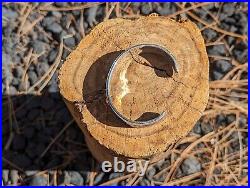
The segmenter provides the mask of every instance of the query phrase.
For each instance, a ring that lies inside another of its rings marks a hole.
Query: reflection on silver
[[[160,50],[167,54],[171,59],[174,63],[174,68],[176,72],[178,72],[178,68],[175,57],[166,49],[158,45],[154,44],[139,44],[131,47],[126,50],[117,57],[113,63],[109,71],[106,82],[106,93],[107,101],[114,113],[124,122],[132,127],[143,127],[154,124],[154,123],[158,122],[165,117],[166,113],[167,112],[163,112],[161,113],[156,117],[152,119],[144,121],[130,120],[125,117],[117,110],[113,104],[113,102],[110,94],[110,90],[111,86],[110,85],[113,73],[116,66],[119,63],[120,59],[130,53],[132,52],[130,51],[136,48],[140,49],[144,47],[150,47],[155,50]]]

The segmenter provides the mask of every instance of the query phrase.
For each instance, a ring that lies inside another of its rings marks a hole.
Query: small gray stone
[[[228,36],[227,39],[229,45],[233,45],[234,41],[235,43],[235,38],[231,36]]]
[[[105,173],[102,172],[96,176],[94,182],[95,186],[96,185],[100,184],[105,174]]]
[[[31,167],[29,166],[33,163],[32,162],[28,156],[24,154],[17,154],[13,160],[14,160],[13,162],[18,166],[25,169]]]
[[[150,180],[148,180],[144,178],[142,179],[141,180],[139,183],[140,186],[150,186],[151,185],[149,181]]]
[[[17,18],[18,16],[17,12],[14,11],[8,8],[6,8],[2,6],[2,16],[7,18],[11,20],[13,20]]]
[[[25,128],[23,132],[24,136],[28,139],[32,138],[34,136],[35,130],[33,127],[25,127]]]
[[[62,60],[65,60],[70,53],[68,50],[64,50],[62,57]]]
[[[16,113],[16,116],[17,120],[20,120],[25,117],[26,113],[27,113],[27,109],[25,108],[22,109],[17,112],[19,113]]]
[[[79,16],[80,15],[80,11],[78,10],[73,10],[72,12],[75,16]]]
[[[5,85],[2,81],[2,96],[5,92]]]
[[[17,185],[19,177],[18,172],[17,170],[11,170],[10,173],[11,184],[15,186]]]
[[[151,9],[149,5],[149,3],[143,3],[143,5],[141,7],[141,13],[145,15],[147,15],[151,13]]]
[[[113,180],[114,179],[122,176],[124,174],[120,173],[111,173],[109,176],[109,180]],[[112,183],[114,184],[110,184],[110,186],[116,186],[119,184],[117,183]]]
[[[19,91],[27,91],[29,89],[30,85],[30,84],[29,80],[24,80],[24,81],[20,83],[19,88],[18,86]]]
[[[21,66],[16,66],[14,70],[13,71],[13,75],[18,78],[21,78],[23,75],[24,70],[23,69]]]
[[[32,46],[34,50],[35,53],[37,54],[41,54],[45,49],[46,43],[43,42],[38,40],[34,40],[36,41],[32,42]]]
[[[215,70],[213,72],[213,78],[214,80],[218,80],[222,79],[222,78],[224,75],[222,73]]]
[[[9,170],[7,169],[3,169],[2,172],[2,176],[4,184],[5,185],[6,185],[9,179]]]
[[[60,7],[67,7],[68,5],[68,3],[64,2],[59,2],[55,3],[55,6]]]
[[[65,108],[63,108],[59,110],[55,113],[55,120],[58,120],[58,122],[67,123],[71,120],[71,116],[69,114],[67,109]]]
[[[57,18],[61,18],[62,16],[62,14],[60,12],[56,11],[52,11],[52,15],[56,17]]]
[[[25,137],[24,137],[21,135],[15,135],[12,142],[12,148],[15,150],[21,150],[25,149],[26,143]]]
[[[41,103],[41,107],[45,110],[47,111],[48,110],[52,109],[54,106],[55,105],[53,100],[52,99],[48,97],[44,97],[43,99],[42,97]]]
[[[227,16],[232,16],[234,14],[235,10],[235,5],[231,3],[225,3],[223,6],[223,12],[227,14]]]
[[[221,21],[225,20],[228,16],[227,14],[223,13],[222,12],[219,16],[219,20]],[[223,29],[226,29],[224,26]],[[223,22],[223,24],[224,24],[224,23]]]
[[[243,139],[243,142],[247,147],[248,143],[248,137],[246,137]]]
[[[247,126],[247,118],[242,116],[240,116],[239,121],[239,126],[242,127]]]
[[[42,21],[42,26],[46,27],[46,28],[53,24],[56,20],[56,17],[52,16],[46,16]]]
[[[38,173],[40,171],[36,170],[29,170],[25,171],[25,174],[28,176],[32,176]]]
[[[20,82],[21,82],[21,80],[15,77],[12,79],[12,80],[11,84],[16,87],[18,87]]]
[[[35,143],[29,142],[27,148],[26,146],[26,150],[25,150],[28,156],[32,159],[34,159],[36,157],[36,153],[34,152],[37,145]]]
[[[46,164],[44,168],[47,169],[49,169],[54,168],[63,163],[63,161],[58,157],[51,157],[51,158],[47,164]]]
[[[156,173],[156,169],[153,167],[149,168],[148,168],[146,172],[146,177],[151,180]]]
[[[71,181],[71,178],[68,172],[66,171],[64,171],[63,174],[63,182],[65,185],[69,185]]]
[[[94,25],[96,22],[96,17],[98,6],[92,6],[91,8],[87,9],[86,13],[87,19],[86,19],[89,24],[90,27],[94,26]]]
[[[46,148],[46,147],[43,143],[39,143],[39,145],[38,143],[34,151],[33,152],[38,156],[42,154]]]
[[[215,46],[211,47],[213,48],[208,48],[208,50],[207,50],[209,55],[225,55],[226,51],[225,46],[223,45],[217,45]]]
[[[233,25],[230,27],[230,32],[236,33],[235,32],[239,29]]]
[[[234,120],[235,122],[236,117],[235,119],[235,115],[228,115],[227,118],[227,123],[229,124],[233,122]]]
[[[109,180],[111,180],[122,176],[124,174],[122,173],[114,173],[116,172],[112,173],[109,175]]]
[[[76,138],[77,134],[77,129],[74,128],[76,127],[71,126],[73,127],[69,127],[66,132],[67,137],[73,140]]]
[[[76,33],[74,37],[76,42],[76,44],[80,42],[82,38],[81,34],[80,33]]]
[[[202,132],[204,135],[209,133],[210,132],[214,131],[213,130],[212,126],[210,124],[206,123],[201,123],[201,128]]]
[[[11,86],[10,86],[8,90],[8,95],[16,95],[17,93],[17,91],[15,87]]]
[[[56,22],[51,23],[53,24],[47,26],[46,29],[51,32],[55,34],[59,34],[62,30],[62,27],[60,26],[61,25]]]
[[[38,79],[37,74],[33,71],[28,71],[28,75],[31,85],[32,85],[36,83]]]
[[[66,38],[64,37],[68,35],[68,34],[64,29],[60,34],[60,40]]]
[[[80,175],[81,174],[75,171],[71,171],[70,173],[69,171],[69,174],[71,178],[70,180],[71,184],[76,185],[83,185],[84,182],[82,176]]]
[[[221,114],[217,116],[216,119],[216,124],[220,126],[225,126],[227,124],[226,117],[225,115]]]
[[[57,51],[55,50],[51,50],[49,54],[49,58],[48,56],[49,60],[48,58],[49,62],[49,63],[53,63],[55,60],[57,56]]]
[[[168,2],[164,3],[162,7],[161,6],[157,6],[156,8],[156,12],[159,13],[159,14],[165,16],[163,15],[168,15],[172,13],[172,11],[170,5],[171,7],[170,3],[166,3]]]
[[[201,165],[197,159],[193,157],[191,157],[186,159],[185,159],[182,164],[181,167],[182,170],[184,174],[188,175],[201,171]]]
[[[195,134],[199,134],[200,136],[201,132],[201,123],[199,122],[197,122],[193,128],[192,130]]]
[[[40,110],[38,109],[34,109],[30,111],[29,112],[27,116],[28,120],[32,121],[36,119],[39,115],[40,114]]]
[[[3,64],[2,71],[2,76],[5,81],[5,84],[7,81],[9,85],[11,83],[13,79],[13,75],[10,69],[10,67],[7,63],[9,62],[4,62],[4,60],[2,60]]]
[[[218,70],[223,73],[225,73],[232,69],[232,64],[229,62],[225,60],[219,60],[215,62],[215,63],[217,70]]]
[[[36,175],[38,176],[34,176],[31,181],[30,184],[32,186],[43,186],[48,185],[48,176],[46,175]]]
[[[176,174],[176,178],[179,178],[183,177],[183,173],[181,169],[179,168],[178,167]]]
[[[39,76],[41,76],[45,74],[45,72],[46,74],[49,69],[50,68],[48,64],[44,62],[40,62],[42,63],[38,63],[36,66],[36,70]]]
[[[209,28],[210,29],[205,29],[202,33],[207,40],[210,41],[216,38],[217,37],[217,33],[213,30]]]
[[[58,85],[53,83],[53,84],[50,85],[48,90],[49,90],[50,93],[57,93],[59,90]]]
[[[75,47],[75,38],[74,37],[71,37],[64,39],[64,42],[67,47],[71,48]]]

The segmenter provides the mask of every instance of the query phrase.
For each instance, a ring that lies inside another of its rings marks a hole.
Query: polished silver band
[[[131,50],[136,48],[140,49],[144,47],[151,47],[155,48],[164,52],[169,56],[170,56],[174,63],[174,68],[177,73],[178,71],[178,69],[175,57],[166,49],[161,46],[154,44],[137,44],[139,45],[135,45],[127,49],[116,58],[111,67],[108,74],[106,82],[106,93],[107,101],[109,105],[115,114],[123,121],[127,124],[133,127],[142,127],[146,126],[151,125],[161,120],[166,115],[166,111],[161,113],[156,117],[152,119],[144,121],[130,120],[125,117],[117,110],[113,104],[111,95],[110,94],[110,88],[111,88],[110,84],[112,77],[112,75],[117,64],[119,63],[120,59],[130,53]]]

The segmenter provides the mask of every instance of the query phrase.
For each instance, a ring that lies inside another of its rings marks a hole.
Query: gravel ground
[[[85,144],[83,135],[69,113],[58,91],[57,70],[50,79],[43,79],[43,75],[49,72],[57,58],[60,41],[64,37],[64,48],[60,64],[77,45],[84,36],[89,33],[91,29],[105,18],[107,11],[107,4],[99,4],[83,9],[68,10],[67,7],[79,7],[85,5],[77,3],[60,3],[46,4],[42,3],[22,4],[5,3],[2,7],[2,88],[3,117],[2,119],[3,143],[2,147],[3,157],[2,184],[7,185],[98,185],[124,175],[119,173],[102,173],[98,168],[97,162],[93,159]],[[237,65],[247,63],[248,46],[244,38],[247,34],[248,17],[247,12],[247,5],[243,3],[212,3],[188,12],[192,15],[185,12],[181,14],[181,18],[187,17],[193,20],[192,13],[212,26],[216,25],[224,31],[230,32],[230,34],[224,33],[207,26],[196,20],[197,24],[201,30],[206,43],[210,61],[210,81],[220,80]],[[116,8],[110,14],[110,18],[122,15],[130,15],[137,14],[148,15],[152,13],[157,13],[165,16],[170,15],[180,10],[179,5],[171,3],[120,3],[121,12]],[[150,185],[164,181],[165,176],[155,175],[163,169],[169,166],[175,156],[163,159],[150,168],[144,177],[137,180],[137,185]],[[200,161],[195,157],[190,156],[185,159],[176,173],[176,177],[179,178],[200,172],[204,169]],[[202,136],[207,134],[216,129],[210,121],[200,120],[190,134]],[[236,115],[227,115],[222,112],[214,120],[218,126],[225,127],[236,119]],[[247,123],[246,115],[240,115],[240,123],[244,127]],[[236,142],[231,148],[232,152],[240,151],[240,145]],[[124,180],[112,183],[112,185],[124,185],[128,182]],[[248,138],[247,134],[243,134],[243,145],[247,145]],[[44,84],[36,84],[41,78]],[[243,74],[242,79],[247,79],[247,74]],[[173,18],[180,19],[179,14]],[[185,148],[188,146],[184,144],[180,146]],[[231,139],[237,138],[237,133]],[[233,37],[231,33],[237,33]],[[55,8],[49,10],[51,6]]]

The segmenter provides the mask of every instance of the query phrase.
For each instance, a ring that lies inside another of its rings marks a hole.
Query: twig
[[[14,168],[18,170],[23,173],[25,173],[23,169],[22,169],[18,166],[4,157],[2,155],[2,160]]]
[[[109,19],[109,18],[117,3],[113,3],[111,7],[107,13],[104,19],[104,21]]]
[[[215,26],[210,26],[208,25],[211,25],[205,21],[201,19],[197,16],[194,14],[190,12],[187,12],[188,15],[199,22],[206,26],[208,26],[212,29],[220,33],[224,33],[223,34],[238,38],[242,39],[243,40],[247,40],[247,36],[238,34],[236,33],[230,32],[222,29]],[[182,6],[177,3],[177,5],[182,8],[183,8]]]
[[[166,186],[167,185],[169,186],[170,185],[174,186],[172,185],[180,185],[182,183],[187,183],[193,179],[201,176],[202,174],[202,172],[196,172],[196,173],[186,176],[183,177],[179,179],[174,180],[164,184],[162,184]]]
[[[59,47],[59,51],[54,63],[50,68],[33,86],[29,88],[28,92],[32,92],[40,83],[44,81],[44,84],[40,87],[38,91],[40,91],[45,87],[52,77],[54,73],[56,70],[56,69],[60,63],[61,58],[63,50],[63,38],[62,40]],[[47,82],[45,79],[48,77]]]
[[[178,16],[176,15],[182,14],[186,12],[190,12],[188,11],[201,7],[211,4],[213,4],[210,2],[208,2],[204,3],[198,3],[194,5],[192,5],[189,7],[176,12],[172,14],[166,16],[170,18],[171,17]]]
[[[38,10],[43,11],[69,11],[76,10],[80,10],[92,7],[92,6],[96,6],[104,3],[102,2],[98,3],[87,3],[83,5],[74,6],[70,7],[52,7],[54,6],[46,7],[42,7]]]
[[[80,23],[79,30],[82,37],[82,38],[85,37],[85,30],[83,24],[84,20],[83,19],[83,10],[81,10],[80,17]]]
[[[111,185],[115,183],[119,182],[128,178],[129,178],[135,174],[136,173],[133,173],[126,175],[113,179],[99,185],[102,186],[107,185]]]

